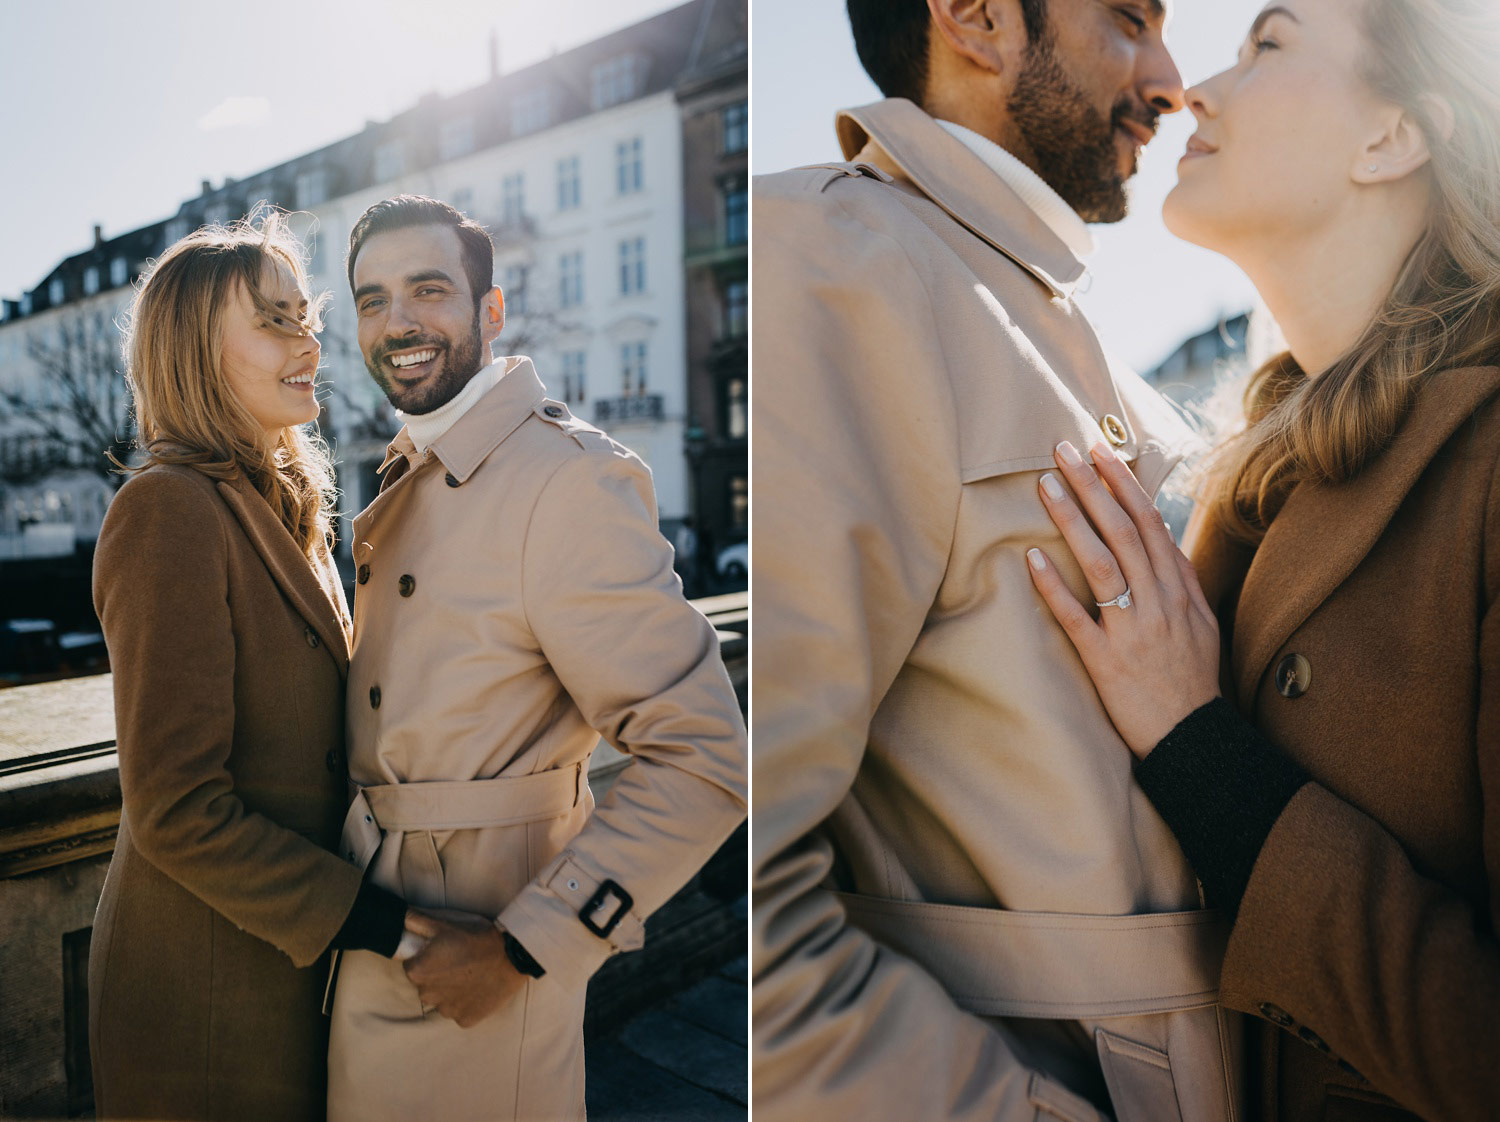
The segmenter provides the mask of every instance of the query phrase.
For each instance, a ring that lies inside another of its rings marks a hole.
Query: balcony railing
[[[664,419],[664,405],[663,396],[659,394],[645,394],[596,399],[594,405],[594,421],[599,424],[641,420],[660,421]]]

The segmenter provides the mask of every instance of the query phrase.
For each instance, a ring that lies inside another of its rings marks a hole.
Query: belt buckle
[[[611,878],[606,878],[594,893],[578,912],[581,922],[592,932],[600,938],[607,938],[633,905],[633,897]],[[593,915],[608,899],[612,893],[618,901],[618,906],[610,917],[601,925],[594,920]]]

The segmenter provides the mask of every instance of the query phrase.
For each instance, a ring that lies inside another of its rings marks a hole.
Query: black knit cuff
[[[1255,862],[1278,817],[1309,776],[1273,745],[1225,700],[1219,697],[1186,716],[1135,768],[1137,781],[1170,827],[1203,885],[1207,903],[1234,916],[1245,893]]]
[[[394,956],[403,934],[407,904],[403,899],[367,880],[361,885],[353,905],[341,928],[330,944],[334,950],[369,950],[386,957]]]

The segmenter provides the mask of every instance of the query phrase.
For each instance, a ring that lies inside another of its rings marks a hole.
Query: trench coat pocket
[[[1029,1102],[1037,1109],[1036,1122],[1108,1122],[1107,1118],[1085,1099],[1060,1084],[1049,1079],[1039,1073],[1032,1073],[1028,1091]]]
[[[1110,1092],[1117,1122],[1183,1122],[1170,1060],[1168,1054],[1102,1029],[1096,1029],[1096,1041],[1102,1070]]]

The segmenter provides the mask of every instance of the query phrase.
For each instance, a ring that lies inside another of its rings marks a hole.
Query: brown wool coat
[[[346,916],[359,886],[360,871],[333,854],[347,802],[343,712],[349,624],[338,578],[326,553],[312,567],[249,481],[217,482],[188,467],[153,467],[125,484],[110,507],[98,541],[93,592],[112,661],[123,811],[120,831],[95,922],[89,970],[91,1048],[99,1119],[322,1119],[327,1025],[319,1010],[327,971],[313,968]]]
[[[1231,647],[1232,696],[1262,731],[1313,775],[1277,821],[1258,859],[1228,947],[1221,980],[1224,1004],[1260,1017],[1260,1116],[1271,1122],[1392,1122],[1412,1115],[1449,1122],[1500,1118],[1500,684],[1500,367],[1448,371],[1431,379],[1391,447],[1348,484],[1295,490],[1253,556],[1213,533],[1204,534],[1191,549]],[[1306,658],[1312,678],[1300,697],[1277,690],[1277,666],[1294,653]]]

